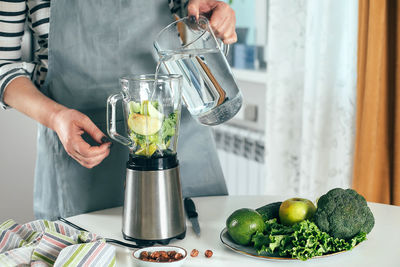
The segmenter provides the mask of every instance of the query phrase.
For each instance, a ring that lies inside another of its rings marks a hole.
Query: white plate
[[[251,257],[256,258],[267,260],[278,261],[291,261],[295,260],[299,261],[299,259],[290,258],[288,257],[284,257],[277,255],[266,255],[259,255],[254,247],[248,246],[239,245],[234,242],[228,233],[227,228],[225,228],[221,231],[220,236],[221,242],[227,247],[238,253]],[[341,252],[332,253],[320,256],[317,256],[310,259],[315,259],[325,257],[336,255],[348,251],[339,251]]]

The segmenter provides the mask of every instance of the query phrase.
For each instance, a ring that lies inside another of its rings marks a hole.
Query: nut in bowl
[[[176,267],[181,266],[188,256],[187,251],[183,248],[175,246],[154,246],[152,247],[148,247],[137,250],[133,254],[133,256],[139,266],[147,267],[152,266],[161,266]]]

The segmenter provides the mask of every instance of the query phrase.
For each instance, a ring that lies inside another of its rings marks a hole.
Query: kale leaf
[[[303,221],[291,226],[280,225],[275,218],[270,220],[266,221],[266,230],[263,232],[258,232],[253,236],[252,241],[259,254],[276,255],[287,257],[296,258],[302,260],[306,260],[316,256],[320,256],[328,253],[332,253],[346,250],[350,250],[358,244],[366,239],[366,233],[362,232],[357,235],[348,241],[330,236],[328,233],[321,231],[315,223],[308,220]]]

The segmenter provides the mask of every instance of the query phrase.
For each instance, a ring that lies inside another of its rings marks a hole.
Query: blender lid
[[[162,156],[151,156],[153,157],[138,156],[131,154],[129,156],[129,160],[127,163],[127,168],[132,169],[130,170],[145,171],[151,171],[164,170],[174,168],[178,166],[179,164],[176,153],[169,153]]]

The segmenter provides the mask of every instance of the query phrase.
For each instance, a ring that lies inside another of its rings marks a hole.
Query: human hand
[[[111,143],[107,141],[108,139],[87,116],[77,110],[69,109],[63,109],[55,115],[53,128],[56,132],[67,153],[79,163],[86,168],[92,168],[102,162],[102,160],[109,155]],[[83,140],[81,135],[86,132],[97,142],[102,145],[96,146],[91,146]]]
[[[204,15],[209,18],[211,27],[215,33],[218,38],[222,39],[225,44],[231,44],[237,42],[237,36],[235,30],[235,26],[236,20],[235,13],[231,7],[226,3],[221,1],[213,0],[190,0],[188,7],[188,17],[194,16],[197,20],[200,14]]]

